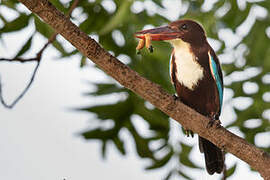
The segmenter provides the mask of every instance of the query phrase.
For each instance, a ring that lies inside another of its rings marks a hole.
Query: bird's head
[[[198,45],[199,46],[206,42],[206,38],[205,33],[203,29],[199,24],[194,21],[190,20],[180,20],[170,23],[169,25],[155,28],[141,31],[134,33],[137,38],[143,39],[145,34],[151,35],[150,36],[152,41],[167,41],[173,43],[171,44],[176,44],[182,42],[184,42],[194,46]]]

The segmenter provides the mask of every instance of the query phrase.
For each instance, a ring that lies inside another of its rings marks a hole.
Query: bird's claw
[[[226,150],[226,149],[225,145],[222,145],[221,149],[224,153]]]
[[[185,134],[187,135],[188,138],[191,134],[192,139],[194,136],[194,135],[193,131],[189,130],[185,130]]]
[[[150,53],[153,53],[153,46],[151,44],[148,49]]]
[[[176,96],[175,94],[173,95],[172,96],[174,100],[178,100],[178,96]]]
[[[217,128],[219,128],[221,125],[221,123],[219,119],[212,119],[212,117],[207,125],[207,128],[210,128],[214,126]]]

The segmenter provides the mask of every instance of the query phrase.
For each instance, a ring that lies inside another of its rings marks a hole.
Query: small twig
[[[49,39],[48,41],[41,49],[37,54],[36,57],[32,58],[24,59],[25,58],[16,57],[12,59],[2,58],[0,58],[0,61],[19,62],[23,63],[27,62],[36,61],[37,63],[30,80],[26,87],[24,89],[15,100],[11,103],[10,104],[6,103],[6,102],[3,97],[2,90],[1,75],[0,78],[0,100],[4,107],[12,109],[26,93],[29,89],[34,81],[37,72],[40,66],[42,55],[44,51],[47,47],[50,44],[55,40],[58,33],[55,32]],[[68,17],[70,17],[72,12],[76,7],[79,2],[79,0],[75,0],[71,6],[67,14]]]
[[[37,61],[37,60],[36,56],[35,58],[23,59],[25,58],[17,58],[13,59],[15,58],[10,59],[6,58],[0,58],[0,61],[8,61],[12,62],[17,61],[22,63],[26,62]]]
[[[72,12],[73,12],[73,11],[77,6],[79,2],[79,0],[75,0],[71,6],[68,12],[67,13],[68,17],[70,17]]]
[[[10,109],[14,107],[17,103],[25,94],[29,89],[33,82],[36,76],[36,74],[40,64],[40,61],[37,61],[37,64],[34,70],[30,80],[26,87],[24,89],[14,101],[9,105],[7,104],[3,98],[2,92],[2,88],[1,77],[0,80],[0,100],[4,107],[9,108],[10,108]]]

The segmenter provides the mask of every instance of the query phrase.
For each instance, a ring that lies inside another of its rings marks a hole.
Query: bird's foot
[[[174,94],[173,96],[172,94],[172,96],[174,100],[178,100],[180,98],[178,96]]]
[[[225,152],[226,150],[226,146],[224,145],[223,144],[221,148],[222,152]]]
[[[153,53],[153,46],[151,44],[148,48],[149,52],[152,53]]]
[[[185,130],[185,134],[187,135],[188,138],[191,134],[192,139],[194,136],[194,135],[193,131],[189,130]]]
[[[213,127],[213,126],[217,128],[221,127],[221,123],[219,119],[211,118],[210,119],[210,120],[208,124],[207,123],[207,128],[209,128]]]

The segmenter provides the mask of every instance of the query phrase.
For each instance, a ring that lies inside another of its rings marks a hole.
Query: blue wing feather
[[[211,56],[209,52],[211,63],[210,61],[211,65],[210,66],[212,74],[214,77],[217,87],[219,96],[220,108],[221,109],[223,101],[223,86],[222,77],[220,77],[219,68],[220,70],[219,64],[216,63],[212,55]]]

